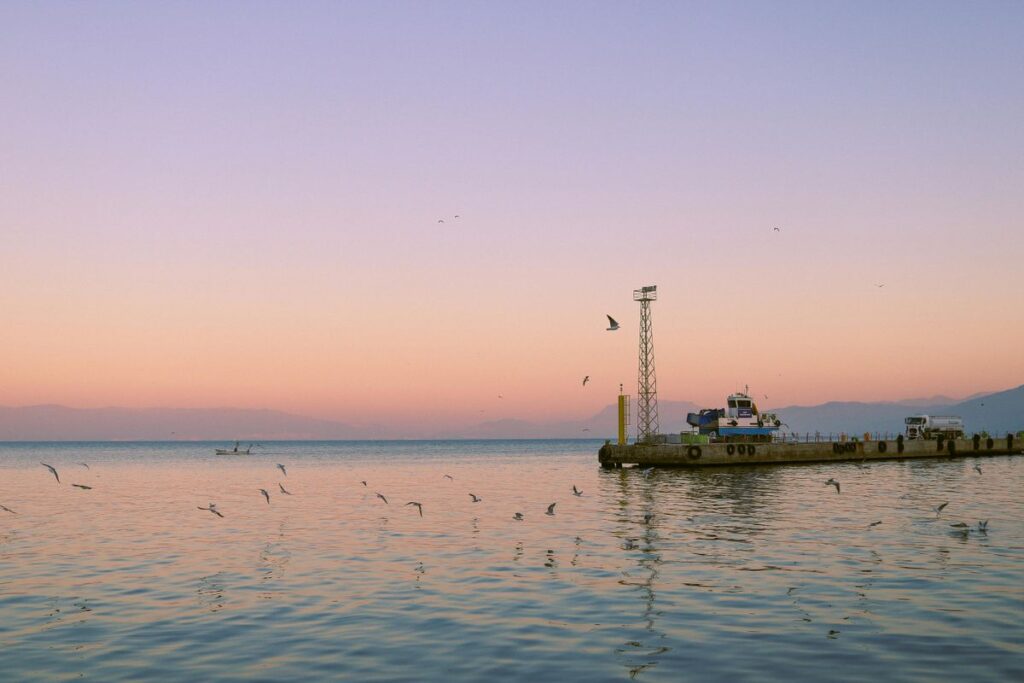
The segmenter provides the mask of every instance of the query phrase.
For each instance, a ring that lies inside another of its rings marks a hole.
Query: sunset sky
[[[1024,383],[1024,8],[1021,2],[550,3],[388,2],[5,3],[0,8],[0,405],[263,407],[352,422],[453,425],[503,418],[550,420],[587,417],[614,400],[620,382],[636,394],[639,309],[631,290],[655,283],[654,328],[659,396],[714,406],[746,383],[772,407],[838,400],[882,400],[1000,390]],[[605,332],[607,313],[621,321],[621,331]]]

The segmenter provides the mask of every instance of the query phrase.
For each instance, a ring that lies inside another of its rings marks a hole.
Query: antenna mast
[[[638,393],[637,442],[642,443],[649,442],[659,431],[657,396],[650,303],[657,299],[656,285],[643,287],[633,292],[633,300],[641,303],[638,384]]]

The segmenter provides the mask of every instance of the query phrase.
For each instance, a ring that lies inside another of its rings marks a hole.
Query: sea
[[[221,442],[0,443],[0,515],[0,680],[6,681],[822,681],[1024,681],[1024,458],[1017,456],[664,470],[600,469],[597,440],[498,440],[490,441],[263,442],[248,455],[214,455]]]

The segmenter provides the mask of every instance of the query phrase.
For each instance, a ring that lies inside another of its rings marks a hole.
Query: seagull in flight
[[[467,494],[471,497],[473,503],[477,503],[482,501],[482,498],[481,498],[476,495],[472,493]]]
[[[449,474],[442,475],[444,476],[442,477],[452,481],[454,480],[453,476]]]
[[[781,232],[781,231],[779,227],[774,227],[773,230],[775,232]]]
[[[517,521],[523,521],[524,517],[522,512],[517,512],[513,514],[513,519]]]
[[[880,520],[878,521],[876,521],[869,524],[869,528],[872,527],[876,526],[881,524],[883,522]]]
[[[936,517],[938,517],[942,510],[948,505],[948,501],[947,501],[933,508],[936,514]]]
[[[261,494],[265,497],[266,501],[269,505],[270,499],[269,494],[266,489],[260,488],[259,490]]]
[[[555,512],[554,511],[557,503],[553,503],[549,505],[545,514],[549,515],[550,516],[554,516]]]
[[[281,483],[279,483],[279,488],[282,494],[291,495],[293,495],[285,489]]]
[[[875,286],[878,288],[882,288],[886,285],[884,283],[880,284],[876,283]]]
[[[442,219],[438,219],[437,223],[443,223],[446,222]]]
[[[0,509],[7,512],[11,514],[19,514],[9,508],[4,505],[0,504]]]
[[[362,485],[365,487],[367,486],[367,482],[365,480],[361,480]]]
[[[576,485],[574,483],[573,488],[573,494],[576,496],[582,496],[582,491],[577,489]]]
[[[418,508],[419,514],[422,518],[423,514],[422,504],[418,502],[409,502],[405,504],[407,505],[405,506],[415,506]]]
[[[81,462],[77,463],[81,466],[85,467],[86,469],[90,469],[89,465],[87,463],[83,462]]]
[[[620,326],[618,322],[613,318],[609,315],[605,314],[609,322],[609,326],[606,331],[614,331],[618,330]]]
[[[974,467],[975,471],[980,475],[982,474],[982,470],[978,464],[975,464]]]
[[[840,492],[840,483],[832,478],[831,478],[825,482],[825,485],[831,485],[835,486],[838,495]]]
[[[588,375],[584,377],[582,382],[582,386],[585,386],[589,380],[590,379],[589,375]]]
[[[281,470],[284,475],[287,476],[287,474],[286,469],[284,465],[280,463],[276,465],[277,468]]]
[[[52,466],[48,464],[44,463],[41,462],[40,464],[44,465],[55,477],[58,483],[60,483],[59,476],[56,469]]]
[[[93,487],[90,486],[73,483],[71,485],[78,488],[85,490],[92,490]]]
[[[978,521],[978,531],[983,534],[987,534],[987,528],[988,520]]]
[[[378,492],[377,492],[375,497],[379,498],[385,502],[385,504],[389,504],[385,496]]]
[[[216,504],[211,502],[208,507],[196,506],[201,510],[206,510],[222,518],[225,516],[216,509]]]

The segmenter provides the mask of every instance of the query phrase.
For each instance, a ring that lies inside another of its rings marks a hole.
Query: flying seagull
[[[0,504],[0,509],[12,514],[17,514],[16,512],[9,508],[4,505]]]
[[[437,223],[443,223],[446,222],[442,219],[438,219]]]
[[[282,494],[291,495],[293,495],[285,489],[281,483],[279,483],[279,488]]]
[[[885,284],[884,283],[880,284],[875,283],[877,284],[874,285],[878,288],[881,288],[885,286]]]
[[[405,504],[407,505],[405,506],[415,506],[419,509],[419,514],[422,518],[423,515],[422,504],[418,502],[409,502]]]
[[[472,493],[467,494],[471,497],[473,503],[477,503],[482,501],[482,498],[481,498],[476,495]]]
[[[91,469],[90,468],[88,464],[84,462],[77,463],[87,469]]]
[[[582,491],[577,489],[576,485],[574,483],[573,488],[573,494],[577,496],[581,496],[582,495]]]
[[[840,483],[832,478],[831,478],[825,482],[825,485],[831,485],[835,486],[838,495],[840,492]]]
[[[978,521],[978,530],[980,533],[987,534],[987,528],[988,520]]]
[[[883,522],[880,520],[878,521],[876,521],[869,524],[869,528],[872,527],[876,526],[881,524]]]
[[[780,232],[780,228],[779,227],[775,227],[774,226],[773,231],[778,232]]]
[[[277,464],[276,467],[281,470],[284,475],[287,476],[286,467],[282,464]]]
[[[41,464],[48,468],[50,472],[54,475],[58,483],[60,483],[59,476],[56,469],[52,466],[48,464],[44,463],[41,462]]]
[[[85,485],[78,484],[72,483],[71,486],[79,488],[85,490],[92,490],[93,487]]]
[[[936,517],[938,517],[942,510],[948,505],[948,501],[947,501],[934,508],[933,508],[936,514]]]
[[[585,386],[589,380],[589,375],[588,375],[583,378],[582,385]]]
[[[517,521],[523,521],[524,517],[522,512],[517,512],[513,514],[513,519]]]
[[[549,505],[545,514],[552,516],[555,514],[554,510],[557,503],[553,503]]]
[[[367,482],[365,480],[361,480],[362,485],[365,487],[367,486]]]
[[[269,505],[270,499],[269,494],[266,489],[260,488],[259,490],[261,494],[265,497],[266,501]]]
[[[389,504],[385,496],[378,492],[377,491],[376,496],[385,502],[385,504]]]
[[[982,474],[982,470],[978,464],[976,464],[975,463],[974,468],[980,476]]]
[[[442,477],[453,481],[454,479],[452,475],[446,474]]]
[[[609,315],[605,314],[609,322],[609,326],[606,331],[615,331],[619,329],[619,323],[613,318]]]
[[[208,507],[197,506],[201,510],[206,510],[222,518],[225,516],[216,509],[216,504],[211,502]]]

